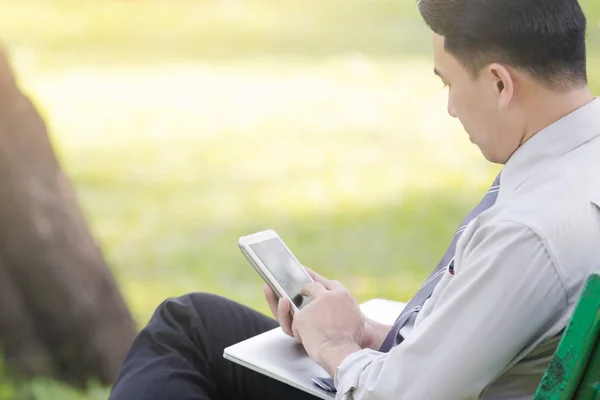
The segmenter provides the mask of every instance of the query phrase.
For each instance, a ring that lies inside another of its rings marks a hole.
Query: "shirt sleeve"
[[[514,222],[497,222],[492,225],[479,227],[460,239],[455,260],[455,275],[446,274],[447,284],[438,286],[430,300],[433,305],[426,316],[418,320],[411,335],[387,354],[371,350],[362,350],[347,357],[336,371],[335,380],[338,400],[457,399],[477,399],[483,390],[500,374],[517,354],[536,336],[542,334],[549,320],[567,305],[567,295],[555,271],[548,245],[530,228]]]

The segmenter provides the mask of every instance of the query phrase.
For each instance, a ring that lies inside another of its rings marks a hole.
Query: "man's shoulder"
[[[600,271],[600,262],[598,254],[600,239],[600,180],[589,186],[583,185],[569,185],[568,179],[558,180],[555,185],[541,186],[535,190],[528,191],[497,207],[482,221],[492,232],[511,223],[516,233],[519,229],[528,231],[540,241],[552,261],[552,265],[563,284],[570,298],[574,298],[580,290],[582,284],[591,273]]]
[[[574,230],[584,227],[595,227],[599,222],[592,217],[598,212],[592,204],[600,202],[600,136],[580,146],[562,157],[548,162],[536,170],[508,193],[503,193],[504,188],[500,184],[500,202],[482,217],[490,223],[511,221],[530,228],[544,238],[557,239],[565,235],[570,236]]]
[[[569,177],[563,173],[549,173],[544,178],[533,179],[525,184],[507,201],[494,207],[493,211],[487,218],[489,223],[512,222],[525,226],[532,230],[542,238],[550,241],[567,239],[582,234],[600,234],[600,211],[597,206],[600,201],[600,177],[594,177],[590,179]]]

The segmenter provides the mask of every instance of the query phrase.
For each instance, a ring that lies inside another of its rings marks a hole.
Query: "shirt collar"
[[[600,135],[600,97],[596,97],[590,102],[540,131],[517,149],[509,159],[502,171],[501,176],[499,199],[515,190],[538,170],[549,163],[572,151],[576,148]]]

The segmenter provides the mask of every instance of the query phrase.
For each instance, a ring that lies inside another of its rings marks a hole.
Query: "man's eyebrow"
[[[442,75],[438,69],[436,68],[433,69],[434,74],[441,78],[442,80],[444,79]]]

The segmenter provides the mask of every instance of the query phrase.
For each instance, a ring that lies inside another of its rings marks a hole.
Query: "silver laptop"
[[[256,336],[224,349],[224,358],[272,378],[278,380],[325,400],[335,399],[335,393],[323,390],[312,381],[312,377],[328,377],[328,373],[308,356],[303,347],[292,338],[286,335],[279,327],[272,330]],[[361,308],[367,317],[379,322],[392,325],[406,304],[393,301],[380,299],[374,299],[361,304]]]

